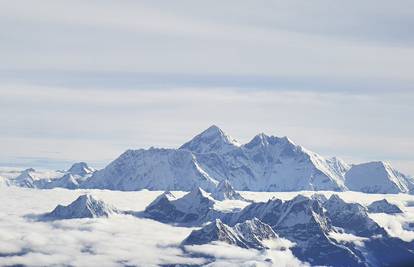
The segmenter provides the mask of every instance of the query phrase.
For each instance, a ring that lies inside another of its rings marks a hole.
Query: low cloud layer
[[[9,265],[26,264],[32,266],[59,265],[90,266],[122,266],[126,265],[155,266],[166,264],[207,264],[207,266],[276,266],[295,267],[307,265],[293,256],[290,250],[295,244],[284,239],[276,239],[265,244],[272,249],[266,251],[248,250],[218,242],[202,245],[186,246],[184,251],[179,246],[180,242],[195,228],[175,227],[146,219],[140,219],[127,215],[116,215],[110,218],[88,219],[77,219],[47,222],[36,222],[29,219],[26,215],[40,214],[51,211],[57,204],[67,205],[80,195],[87,192],[122,210],[141,211],[162,192],[154,191],[125,192],[102,190],[67,190],[63,189],[37,190],[13,187],[4,187],[0,186],[0,201],[3,205],[0,214],[0,265]],[[390,235],[409,241],[414,239],[413,232],[406,229],[410,223],[414,223],[413,210],[407,203],[414,201],[413,196],[398,194],[383,195],[352,192],[339,192],[340,197],[349,202],[356,202],[366,205],[385,197],[392,203],[399,205],[404,211],[404,215],[370,214],[373,219],[387,230]],[[293,198],[299,192],[242,192],[243,196],[259,201],[266,201],[274,196],[285,200]],[[333,238],[346,242],[356,242],[360,244],[365,240],[346,234],[333,234]],[[221,204],[234,207],[235,203],[228,201]],[[328,198],[333,192],[323,192]],[[174,194],[181,196],[185,192],[174,192]],[[309,195],[315,192],[300,192],[302,194]]]
[[[89,219],[77,219],[48,222],[38,222],[32,221],[25,216],[31,214],[39,214],[50,211],[56,204],[68,204],[84,191],[78,190],[74,191],[66,190],[37,190],[9,187],[0,187],[0,202],[4,204],[0,214],[0,265],[19,265],[42,266],[53,265],[90,266],[157,266],[165,264],[207,264],[212,261],[211,256],[218,258],[211,266],[230,266],[236,264],[242,266],[270,266],[266,259],[270,259],[279,266],[299,266],[303,265],[291,253],[288,249],[280,250],[293,245],[286,241],[278,241],[269,252],[261,252],[254,250],[246,250],[220,243],[210,245],[189,247],[186,252],[179,248],[179,243],[192,232],[192,228],[174,227],[151,220],[137,218],[127,215],[117,215],[109,218]],[[94,195],[125,210],[141,210],[160,193],[147,191],[133,192],[123,192],[91,190]],[[202,251],[205,256],[192,256],[190,252]]]

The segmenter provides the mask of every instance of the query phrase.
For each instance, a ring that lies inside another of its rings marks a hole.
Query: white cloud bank
[[[126,265],[155,266],[166,264],[210,264],[207,266],[274,266],[297,267],[306,265],[295,258],[289,249],[295,244],[283,239],[278,239],[267,244],[272,249],[267,251],[248,250],[217,242],[199,246],[186,246],[186,253],[177,246],[194,228],[175,227],[149,220],[125,215],[117,215],[109,218],[91,219],[78,219],[49,222],[33,222],[24,217],[29,214],[40,214],[50,211],[58,204],[67,205],[81,194],[88,192],[122,210],[130,210],[141,211],[162,192],[156,191],[123,192],[104,190],[67,190],[63,189],[41,190],[0,186],[0,202],[2,206],[0,213],[0,265],[26,264],[30,266],[61,265],[86,266],[122,266]],[[371,214],[370,216],[382,226],[393,236],[409,241],[414,240],[413,232],[406,229],[406,225],[414,222],[414,207],[409,207],[406,203],[414,201],[414,196],[403,194],[367,194],[356,192],[339,192],[340,197],[349,202],[356,202],[367,205],[376,200],[385,198],[403,208],[404,215]],[[287,200],[298,194],[310,195],[315,192],[241,192],[245,196],[260,202],[274,197]],[[365,240],[351,235],[334,233],[332,237],[343,242],[355,242],[361,244]],[[227,201],[223,205],[238,207],[239,204]],[[322,192],[329,197],[333,192]],[[174,194],[181,195],[185,192],[174,192]],[[216,261],[211,262],[212,256]]]
[[[191,233],[192,228],[174,227],[151,220],[137,218],[125,215],[119,215],[108,218],[90,219],[78,219],[49,222],[36,222],[25,219],[24,215],[33,214],[39,214],[52,210],[56,204],[68,204],[84,191],[80,190],[37,190],[9,187],[0,187],[0,201],[3,205],[0,214],[0,266],[9,265],[48,266],[56,265],[85,266],[157,266],[165,264],[192,264],[199,265],[208,263],[212,260],[198,256],[191,256],[178,247],[180,242]],[[195,252],[198,248],[208,255],[217,257],[217,262],[211,266],[227,266],[244,263],[242,266],[270,266],[266,259],[270,259],[279,266],[301,266],[301,262],[294,258],[289,250],[280,250],[281,246],[288,247],[290,243],[278,243],[271,252],[262,252],[252,250],[240,249],[223,244],[214,244],[191,249]],[[134,192],[120,192],[101,190],[90,190],[93,194],[121,209],[140,211],[161,192],[146,191]]]

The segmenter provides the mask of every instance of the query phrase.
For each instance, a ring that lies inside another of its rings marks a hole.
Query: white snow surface
[[[409,178],[394,169],[386,162],[379,161],[377,162],[372,162],[360,164],[352,166],[345,176],[346,185],[349,190],[371,193],[396,193],[400,192],[407,193],[410,191],[412,185],[409,180]]]
[[[270,191],[325,190],[345,191],[344,174],[350,167],[338,158],[327,159],[294,143],[287,137],[281,138],[258,133],[250,142],[242,145],[235,141],[216,126],[212,126],[183,145],[178,149],[159,149],[155,148],[134,150],[128,150],[102,170],[98,171],[87,181],[81,186],[85,188],[93,188],[129,191],[144,189],[157,190],[190,190],[195,187],[200,187],[211,193],[220,181],[228,180],[235,190]]]
[[[200,166],[196,158],[190,151],[174,149],[160,149],[152,148],[148,150],[141,149],[139,150],[128,150],[102,170],[98,171],[88,180],[83,185],[84,188],[97,188],[130,191],[143,189],[158,190],[172,190],[179,189],[189,191],[196,187],[201,187],[208,190],[215,188],[218,182],[210,177]]]
[[[224,132],[218,127],[215,124],[198,135],[188,142],[182,145],[179,149],[184,149],[189,150],[195,153],[202,153],[221,152],[230,150],[236,147],[240,147],[242,145],[238,141],[234,139],[229,135]]]

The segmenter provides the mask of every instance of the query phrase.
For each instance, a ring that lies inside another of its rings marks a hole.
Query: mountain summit
[[[237,141],[224,132],[218,127],[214,124],[188,142],[182,145],[179,149],[185,149],[190,151],[194,153],[203,153],[222,152],[227,151],[234,148],[241,146]]]
[[[393,169],[388,163],[380,161],[375,162],[371,162],[355,165],[352,166],[345,176],[346,185],[349,190],[365,192],[366,193],[409,193],[413,188],[412,180],[407,176]]]
[[[67,172],[73,175],[85,176],[85,175],[93,173],[95,170],[87,165],[87,163],[83,162],[79,162],[73,164]]]
[[[239,223],[232,227],[225,224],[219,219],[217,219],[198,230],[194,230],[182,243],[182,245],[198,245],[207,244],[214,241],[219,241],[245,248],[263,249],[267,248],[263,241],[279,238],[270,226],[255,218],[254,219]]]
[[[34,188],[36,187],[35,182],[36,184],[36,180],[34,176],[35,170],[36,169],[30,168],[22,171],[21,174],[11,181],[12,184],[17,186],[30,188]]]
[[[239,193],[235,191],[228,180],[222,180],[218,185],[216,189],[212,191],[210,196],[217,200],[245,200]]]
[[[208,221],[209,218],[213,218],[217,216],[217,213],[214,209],[215,201],[203,190],[197,187],[182,197],[178,199],[168,191],[164,192],[145,208],[145,215],[149,218],[163,222],[191,224],[196,224],[204,221]]]
[[[43,218],[45,220],[60,220],[64,219],[85,218],[90,218],[107,217],[113,214],[120,213],[117,209],[107,204],[100,200],[98,200],[91,195],[87,194],[79,196],[75,201],[66,206],[59,205],[51,212],[44,215]]]

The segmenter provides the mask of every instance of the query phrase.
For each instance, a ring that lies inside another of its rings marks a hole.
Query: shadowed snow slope
[[[382,199],[384,200],[380,200],[372,202],[368,207],[368,211],[372,213],[384,213],[391,214],[402,213],[402,211],[397,205],[389,203],[386,199]]]
[[[228,180],[222,180],[218,185],[212,192],[210,196],[217,200],[245,200],[240,194],[236,192],[229,182]]]
[[[199,188],[196,188],[182,197],[177,199],[170,192],[166,192],[156,198],[153,202],[149,204],[145,210],[145,215],[150,218],[161,222],[172,223],[198,224],[220,217],[221,212],[214,210],[214,201],[206,192]]]

